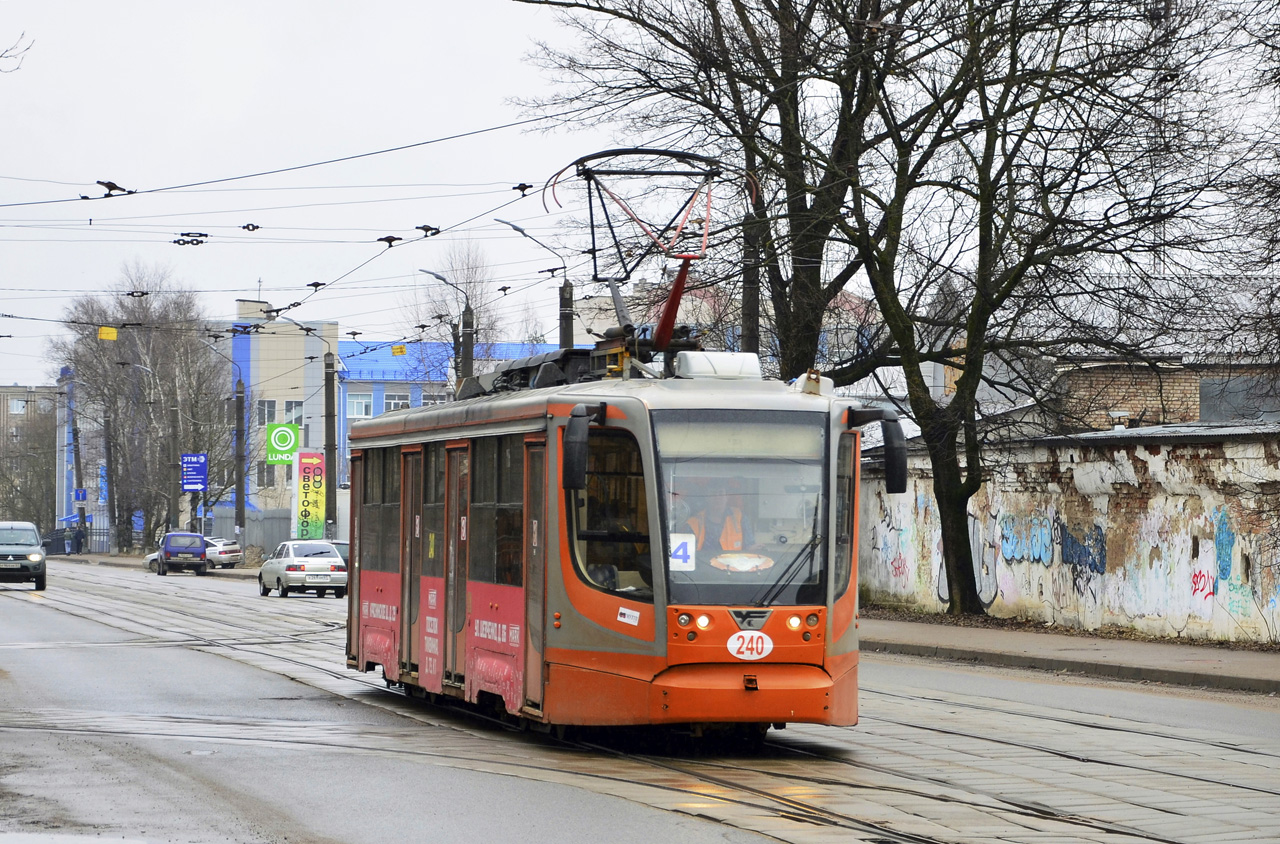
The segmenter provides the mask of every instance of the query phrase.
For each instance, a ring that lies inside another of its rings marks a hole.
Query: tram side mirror
[[[588,439],[590,417],[586,406],[580,404],[573,408],[566,426],[563,438],[562,473],[563,487],[568,490],[583,490],[586,486]]]
[[[907,490],[907,452],[903,430],[897,416],[891,411],[886,411],[887,416],[881,420],[882,433],[884,445],[886,489],[887,494],[904,494]]]
[[[886,492],[890,494],[901,494],[907,492],[907,453],[904,433],[896,413],[892,410],[880,408],[850,408],[847,413],[847,422],[850,427],[858,427],[877,420],[881,422],[885,468]]]

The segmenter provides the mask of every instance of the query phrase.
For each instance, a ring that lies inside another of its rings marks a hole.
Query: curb
[[[1107,679],[1153,683],[1189,687],[1251,692],[1274,695],[1280,693],[1280,680],[1202,672],[1128,664],[1104,663],[1088,661],[938,645],[926,645],[870,639],[862,639],[859,650],[1007,667],[1071,673]]]
[[[94,565],[118,568],[129,568],[147,571],[146,565],[141,558],[121,557],[114,558],[106,557],[78,558],[67,556],[57,558],[58,560],[81,565]],[[230,569],[213,568],[207,571],[206,576],[219,577],[235,579],[250,579],[256,577],[257,569],[238,566]]]

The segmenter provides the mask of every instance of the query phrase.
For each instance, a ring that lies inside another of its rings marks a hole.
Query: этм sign
[[[208,459],[205,453],[197,454],[181,454],[180,470],[181,487],[183,492],[205,491],[207,487]]]
[[[298,453],[298,460],[296,497],[297,505],[295,511],[296,522],[294,536],[300,539],[323,539],[325,526],[325,507],[326,485],[324,456],[320,453]]]

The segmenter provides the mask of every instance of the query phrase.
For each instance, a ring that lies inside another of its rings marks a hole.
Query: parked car
[[[258,581],[260,595],[267,596],[273,589],[278,591],[278,597],[286,597],[292,592],[314,591],[319,598],[331,591],[340,599],[346,596],[348,578],[347,565],[333,544],[322,540],[290,540],[280,544],[264,562],[259,572]]]
[[[157,574],[163,576],[171,570],[190,570],[200,577],[207,573],[209,562],[206,552],[206,539],[201,534],[185,532],[171,532],[165,534],[161,541],[157,559]]]
[[[46,587],[45,552],[38,527],[29,522],[7,522],[0,522],[0,582],[32,582],[36,591],[43,591]]]
[[[345,563],[349,564],[349,542],[344,540],[333,540],[331,543],[339,553]]]
[[[232,568],[243,562],[243,554],[239,545],[235,542],[219,537],[206,537],[206,555],[212,566],[223,568]]]

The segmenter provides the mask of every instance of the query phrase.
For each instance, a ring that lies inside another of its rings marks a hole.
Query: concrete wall
[[[980,595],[993,616],[1026,618],[1089,629],[1117,625],[1160,636],[1280,642],[1280,444],[1260,438],[1211,442],[1180,442],[1118,438],[1095,445],[1038,445],[1021,448],[970,503],[970,534]],[[925,611],[945,612],[947,591],[938,523],[927,457],[913,454],[908,494],[887,497],[879,480],[868,479],[861,503],[860,588],[863,601],[913,605]]]

